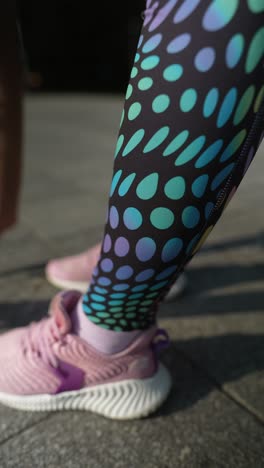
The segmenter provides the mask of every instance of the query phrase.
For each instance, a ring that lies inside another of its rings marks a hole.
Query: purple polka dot
[[[111,284],[111,282],[109,278],[105,277],[101,277],[98,279],[98,283],[103,286],[107,286]]]
[[[112,260],[111,260],[107,258],[103,260],[102,260],[100,264],[101,268],[104,272],[110,272],[113,268],[113,264]]]
[[[156,245],[153,239],[148,237],[144,237],[139,240],[136,245],[136,254],[138,259],[143,262],[147,261],[151,258],[152,258],[155,253],[156,249]]]
[[[96,266],[93,271],[92,276],[98,276],[99,272],[98,267]]]
[[[133,269],[128,265],[126,265],[119,268],[118,269],[116,273],[116,277],[121,280],[126,279],[127,279],[132,276],[133,272]]]
[[[129,243],[126,238],[122,237],[120,237],[116,240],[114,249],[116,254],[117,255],[121,257],[126,256],[130,248]]]
[[[195,58],[195,67],[201,72],[205,72],[209,70],[213,65],[215,60],[215,52],[213,48],[211,47],[205,47],[198,52]]]
[[[135,279],[138,282],[142,282],[147,280],[152,277],[155,273],[155,270],[153,269],[147,269],[145,270],[144,270],[137,275]]]
[[[110,251],[112,243],[111,238],[109,234],[106,234],[104,240],[103,247],[103,251],[106,253]]]
[[[112,206],[110,209],[110,216],[109,214],[110,224],[113,229],[114,229],[118,226],[119,220],[119,215],[117,210],[115,206]]]

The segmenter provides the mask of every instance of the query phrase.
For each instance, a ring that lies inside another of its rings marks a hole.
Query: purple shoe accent
[[[168,348],[170,344],[170,340],[168,334],[165,329],[158,328],[152,342],[152,348],[156,356],[158,356],[162,350],[166,349]]]
[[[67,391],[78,390],[83,387],[84,379],[84,372],[80,369],[68,363],[60,361],[58,369],[56,369],[56,375],[60,378],[61,382],[55,393],[56,394]]]

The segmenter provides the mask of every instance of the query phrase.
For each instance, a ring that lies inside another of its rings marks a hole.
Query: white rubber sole
[[[72,410],[87,410],[104,416],[108,418],[122,420],[134,419],[144,417],[155,411],[160,407],[167,397],[172,386],[170,374],[163,364],[159,363],[158,369],[156,373],[153,377],[147,379],[127,380],[117,382],[98,385],[90,388],[86,388],[76,391],[65,392],[55,395],[46,394],[30,396],[19,396],[0,392],[0,402],[5,405],[16,409],[28,411],[49,411]]]
[[[82,293],[86,293],[89,286],[89,283],[80,282],[60,279],[47,275],[47,280],[54,286],[60,289],[66,290],[70,290],[74,289]],[[171,288],[165,298],[165,301],[170,301],[178,297],[183,293],[187,286],[186,276],[183,273],[176,281]]]

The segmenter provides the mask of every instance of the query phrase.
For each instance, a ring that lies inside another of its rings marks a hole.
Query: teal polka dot
[[[152,292],[152,293],[146,295],[146,298],[151,298],[155,297],[160,293],[156,292]]]
[[[118,306],[123,304],[123,300],[112,300],[107,303],[111,306]]]
[[[142,284],[137,286],[136,286],[132,288],[133,293],[134,292],[146,290],[148,287],[148,285],[146,284]]]
[[[164,191],[167,197],[173,200],[177,200],[181,199],[184,195],[186,187],[186,184],[184,178],[180,176],[176,176],[169,180],[166,184],[164,188]]]
[[[158,173],[152,173],[144,178],[138,185],[136,191],[138,197],[144,200],[148,200],[152,198],[155,194],[157,190],[159,176]]]
[[[90,304],[91,308],[97,311],[101,311],[105,310],[106,306],[103,304],[93,303],[95,302],[90,302]]]
[[[231,163],[222,170],[217,175],[213,180],[211,185],[211,189],[214,190],[218,188],[225,179],[229,176],[233,169],[235,164],[233,163]]]
[[[138,53],[136,53],[134,61],[135,61],[136,64],[138,62],[140,58],[140,54]]]
[[[97,324],[101,322],[100,318],[99,318],[95,316],[92,316],[92,314],[89,318],[92,322]],[[107,320],[109,320],[108,318]]]
[[[246,60],[245,69],[246,73],[251,73],[256,67],[260,61],[263,56],[264,48],[264,27],[261,27],[255,34],[250,44]]]
[[[217,127],[220,128],[224,126],[227,122],[231,116],[232,113],[234,109],[237,98],[237,89],[232,87],[226,95],[221,106],[218,116],[217,121]]]
[[[200,219],[200,215],[199,211],[196,207],[192,206],[189,206],[185,208],[182,213],[182,221],[185,227],[188,228],[194,228],[198,224]]]
[[[169,283],[168,282],[167,280],[165,281],[159,282],[159,283],[151,287],[150,290],[153,291],[158,290],[162,288]]]
[[[115,313],[114,314],[122,311],[123,309],[123,307],[119,307],[115,306],[114,307],[110,307],[110,309],[109,309],[111,313]]]
[[[142,52],[144,53],[148,53],[152,51],[160,44],[162,39],[162,35],[159,33],[157,34],[156,34],[146,41],[142,48]]]
[[[131,323],[134,329],[139,329],[140,327],[140,326],[139,322],[135,321],[131,322]]]
[[[167,126],[165,126],[160,129],[154,134],[146,145],[143,150],[143,153],[147,153],[153,150],[162,144],[167,137],[169,133],[169,127]]]
[[[146,306],[153,304],[153,300],[146,300],[142,302],[141,305]]]
[[[176,160],[175,163],[176,166],[180,166],[188,162],[194,158],[199,152],[202,148],[206,140],[206,136],[202,135],[197,138],[183,150]]]
[[[117,321],[113,318],[107,318],[106,321],[107,323],[111,325],[111,324],[115,324],[116,322]]]
[[[129,207],[124,211],[123,220],[126,227],[130,230],[135,230],[139,228],[142,224],[143,220],[143,218],[139,210],[133,207]]]
[[[239,0],[214,0],[207,9],[202,22],[204,29],[208,31],[216,31],[226,26],[231,20],[235,14],[239,4]]]
[[[127,327],[128,323],[125,319],[121,319],[120,322],[121,325],[125,327],[126,325]]]
[[[147,77],[140,79],[140,81],[138,83],[138,88],[142,91],[143,91],[147,90],[151,88],[153,84],[153,79],[149,77]]]
[[[97,312],[97,316],[101,318],[106,318],[110,317],[110,314],[107,312]]]
[[[127,297],[130,299],[137,299],[145,295],[143,294],[145,293],[134,293],[136,294],[132,294]]]
[[[215,205],[213,204],[215,203],[209,202],[208,202],[205,207],[205,216],[206,220],[208,220],[213,209]]]
[[[191,241],[188,245],[186,249],[186,253],[189,254],[193,251],[194,248],[197,244],[200,239],[201,235],[199,232]]]
[[[219,92],[217,88],[212,88],[208,93],[205,99],[203,109],[203,114],[205,118],[206,118],[210,117],[213,113],[216,107],[218,100],[219,96]]]
[[[152,108],[155,113],[161,113],[165,111],[169,106],[170,102],[170,100],[169,96],[165,94],[160,94],[162,95],[158,95],[153,101],[152,104]]]
[[[82,304],[84,312],[87,314],[91,314],[93,312],[92,309],[85,304],[84,303]]]
[[[195,89],[192,88],[185,90],[180,99],[180,107],[183,112],[187,112],[191,111],[194,107],[196,103],[197,99],[197,93]]]
[[[127,90],[125,98],[127,101],[131,96],[133,91],[133,87],[130,83],[127,88]]]
[[[100,295],[92,293],[90,296],[92,300],[96,301],[97,302],[103,302],[107,299],[106,298]]]
[[[118,170],[120,171],[117,171],[113,177],[111,185],[110,194],[110,196],[112,196],[119,181],[123,171],[122,170]]]
[[[182,249],[183,245],[183,243],[181,239],[177,237],[176,237],[167,241],[163,247],[161,257],[163,262],[169,262],[175,259],[178,255]]]
[[[119,283],[121,284],[117,284],[113,286],[113,289],[116,291],[123,291],[129,289],[129,285],[126,283]]]
[[[130,305],[130,306],[138,304],[140,301],[138,300],[131,300],[126,303]]]
[[[217,155],[221,149],[223,145],[223,139],[222,141],[221,139],[216,141],[205,150],[197,160],[195,164],[195,167],[200,169],[210,163]]]
[[[162,280],[172,275],[177,270],[177,266],[175,265],[173,265],[167,268],[158,275],[157,276],[155,279],[158,280]]]
[[[124,298],[128,295],[124,293],[114,293],[109,296],[113,299],[119,299]]]
[[[131,78],[137,77],[135,76],[138,74],[138,70],[137,67],[134,66],[131,71]]]
[[[224,162],[227,160],[236,152],[243,142],[245,138],[247,133],[245,129],[243,129],[233,138],[224,151],[221,156],[220,161],[220,162]]]
[[[141,64],[141,68],[144,70],[150,70],[154,68],[158,65],[160,60],[159,56],[155,55],[152,55],[142,60]]]
[[[262,0],[247,0],[249,9],[250,9],[252,13],[258,13],[264,11],[264,4]]]
[[[249,110],[255,94],[255,86],[252,85],[247,88],[240,100],[236,110],[235,113],[233,123],[234,121],[234,125],[238,125],[244,118]]]
[[[242,34],[235,34],[230,40],[227,46],[226,51],[226,58],[225,56],[227,66],[232,69],[233,68],[237,65],[242,55],[244,47],[245,42],[244,38]]]
[[[108,290],[104,288],[98,287],[100,286],[96,286],[95,285],[94,290],[100,294],[107,294]]]
[[[133,119],[137,118],[141,111],[141,104],[138,102],[134,102],[130,107],[128,111],[128,119],[131,120],[135,120]]]
[[[183,74],[183,68],[181,65],[177,64],[171,64],[173,65],[169,65],[165,70],[164,69],[163,76],[166,81],[173,82],[177,81]]]
[[[175,152],[184,144],[188,137],[190,131],[184,130],[174,138],[171,142],[166,148],[163,153],[163,156],[168,156]]]
[[[145,132],[144,129],[138,129],[130,139],[126,145],[123,151],[122,156],[126,156],[134,149],[135,149],[142,140],[144,136]]]
[[[192,187],[192,192],[197,198],[201,198],[203,196],[207,186],[209,180],[209,176],[206,174],[200,176],[193,182]]]
[[[118,139],[117,142],[115,153],[115,157],[117,156],[123,144],[124,140],[124,135],[121,134]]]
[[[121,115],[120,126],[121,128],[124,119],[125,113],[124,108]]]
[[[130,188],[136,176],[136,173],[131,173],[133,174],[128,175],[122,182],[119,187],[118,192],[119,195],[122,196],[126,195],[126,194]]]
[[[162,230],[169,228],[173,223],[174,221],[174,215],[172,211],[170,209],[162,207],[159,207],[154,209],[151,213],[150,218],[151,224],[156,228]]]

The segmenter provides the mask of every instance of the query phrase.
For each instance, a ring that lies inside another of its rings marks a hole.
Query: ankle
[[[98,325],[94,324],[83,310],[82,297],[81,297],[76,306],[72,314],[72,320],[73,332],[91,345],[100,352],[107,354],[113,354],[121,352],[133,342],[137,338],[145,331],[140,330],[126,331],[123,332],[108,330]]]

